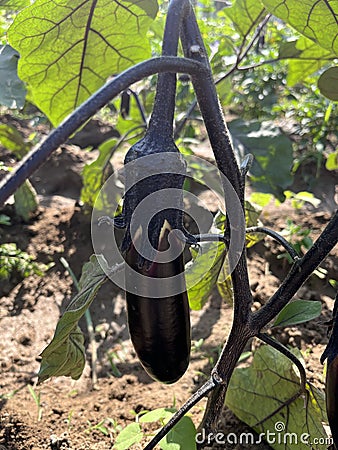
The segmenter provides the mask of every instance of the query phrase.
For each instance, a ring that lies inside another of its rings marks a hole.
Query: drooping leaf
[[[113,449],[120,450],[127,450],[133,445],[141,441],[143,437],[143,433],[139,424],[134,422],[126,426],[118,435],[115,442]]]
[[[302,34],[317,43],[324,48],[338,55],[337,27],[338,7],[336,0],[282,0],[261,0],[262,2],[270,12],[284,21],[293,27]]]
[[[70,376],[74,379],[78,379],[81,375],[85,364],[85,359],[84,338],[80,329],[78,326],[78,322],[93,301],[99,289],[106,280],[107,277],[102,267],[106,267],[106,263],[103,257],[99,255],[92,255],[89,261],[83,266],[81,278],[79,282],[80,289],[78,293],[72,300],[65,312],[58,322],[52,341],[43,351],[41,355],[42,359],[37,381],[42,382],[53,376]]]
[[[321,312],[322,306],[320,301],[314,301],[296,300],[286,305],[280,312],[274,322],[272,326],[290,326],[306,322],[311,320],[319,316]]]
[[[283,192],[292,182],[291,168],[293,163],[293,152],[291,140],[282,133],[280,129],[270,122],[264,122],[254,121],[246,122],[240,119],[229,122],[229,129],[233,139],[234,145],[236,150],[243,159],[245,153],[250,153],[254,155],[254,162],[249,172],[251,181],[257,191],[267,193],[273,193],[278,199],[284,199]]]
[[[270,346],[263,345],[255,352],[252,364],[249,368],[236,368],[232,376],[226,398],[226,403],[236,416],[253,428],[258,433],[264,433],[261,437],[267,439],[274,450],[305,450],[312,448],[310,444],[316,438],[316,450],[323,450],[327,448],[325,444],[319,444],[321,437],[325,443],[326,434],[321,423],[325,420],[325,405],[323,393],[307,383],[308,402],[302,395],[288,404],[289,399],[295,396],[299,391],[300,382],[298,370],[289,359]],[[301,357],[298,350],[296,357]],[[272,414],[272,417],[264,420]],[[255,424],[264,421],[259,425]]]
[[[15,108],[21,109],[24,105],[26,96],[26,90],[23,82],[19,78],[17,72],[17,68],[19,56],[18,52],[8,45],[0,46],[0,104],[14,109]]]
[[[29,180],[26,180],[17,190],[14,195],[15,201],[15,210],[17,215],[21,217],[24,221],[28,221],[30,219],[31,215],[37,208],[39,203],[38,201],[37,194],[34,188],[31,184]]]
[[[335,54],[307,38],[305,36],[301,36],[297,41],[283,43],[279,52],[279,57],[284,58],[290,58],[288,65],[287,81],[288,85],[292,86],[303,80],[308,76],[317,71],[331,60],[335,59]]]
[[[156,0],[142,0],[139,7],[137,2],[126,1],[122,3],[115,0],[107,2],[103,0],[37,0],[33,4],[21,11],[16,17],[8,32],[9,43],[21,54],[18,68],[20,78],[29,84],[32,100],[47,116],[55,126],[100,87],[104,84],[107,78],[150,56],[149,42],[145,36],[152,18],[148,16],[148,9],[153,17],[157,7]]]
[[[253,30],[263,16],[266,11],[264,7],[260,1],[254,0],[235,0],[232,4],[232,6],[224,10],[225,14],[231,19],[236,29],[242,36],[246,36],[248,32]]]
[[[333,101],[338,101],[338,67],[332,67],[328,69],[323,73],[322,73],[318,81],[318,86],[322,95]]]
[[[11,125],[7,124],[0,124],[0,142],[2,146],[11,151],[16,157],[20,159],[27,154],[31,147],[31,145],[25,142],[21,134],[16,128]]]

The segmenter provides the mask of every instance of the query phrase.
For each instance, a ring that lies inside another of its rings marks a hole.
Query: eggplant
[[[327,332],[330,333],[330,338],[326,348],[321,357],[321,363],[323,363],[327,357],[326,384],[325,388],[326,406],[328,419],[335,448],[338,448],[338,313],[338,290],[337,292],[333,312],[332,320],[328,322],[329,327]]]
[[[143,276],[137,286],[134,275],[126,270],[126,288],[127,310],[129,332],[135,350],[141,363],[148,374],[155,380],[168,384],[176,382],[185,372],[189,364],[190,348],[190,321],[188,300],[183,273],[184,269],[183,257],[182,253],[171,261],[163,263],[154,261],[147,265],[139,266],[139,256],[133,244],[132,244],[126,255],[126,261],[131,268]],[[177,277],[175,281],[175,290],[180,292],[176,294],[162,297],[165,293],[154,290],[152,279],[168,278],[180,275],[179,280],[180,286],[177,286]],[[168,235],[171,228],[166,221],[160,233],[158,251],[169,250]],[[177,250],[175,242],[171,241],[170,250]],[[134,291],[142,292],[149,295],[140,295]]]
[[[326,380],[326,386],[325,390],[326,394],[326,406],[328,419],[332,434],[332,437],[336,448],[338,448],[338,355],[327,365]]]
[[[112,220],[114,226],[126,229],[120,249],[126,263],[126,295],[129,332],[136,352],[143,366],[151,377],[164,383],[172,383],[178,380],[188,367],[190,351],[190,322],[188,301],[185,283],[182,244],[177,237],[168,243],[169,231],[178,229],[183,233],[188,244],[196,243],[195,238],[187,233],[183,225],[183,186],[186,174],[186,164],[175,143],[173,136],[173,129],[176,89],[176,73],[159,73],[154,106],[145,136],[132,146],[128,151],[125,158],[125,193],[122,214]],[[177,56],[179,29],[173,34],[172,29],[166,25],[163,41],[162,55]],[[156,256],[163,250],[173,255],[164,263]],[[149,196],[152,203],[145,207],[140,216],[135,213]],[[132,225],[135,221],[138,233],[133,233]],[[163,279],[163,286],[157,281]],[[181,247],[181,252],[175,251]]]

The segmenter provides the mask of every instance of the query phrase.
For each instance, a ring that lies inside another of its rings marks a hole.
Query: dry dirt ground
[[[106,450],[113,447],[117,429],[135,420],[135,413],[156,408],[182,405],[210,373],[211,365],[225,340],[231,324],[232,310],[215,291],[202,311],[192,313],[192,338],[195,343],[203,339],[202,345],[193,350],[189,369],[180,381],[169,386],[152,381],[139,364],[129,340],[126,324],[124,294],[111,284],[103,286],[90,310],[95,329],[98,358],[96,367],[97,381],[93,386],[91,363],[92,357],[85,320],[80,323],[87,339],[87,363],[82,377],[77,381],[62,377],[52,379],[39,386],[35,385],[39,368],[39,355],[52,338],[57,321],[74,293],[72,280],[60,262],[61,256],[66,259],[78,278],[83,264],[91,254],[90,219],[77,204],[81,183],[80,172],[89,153],[75,147],[65,146],[54,154],[32,180],[40,195],[41,204],[38,213],[26,224],[15,216],[11,207],[6,207],[2,212],[10,216],[12,225],[1,227],[0,242],[16,242],[20,248],[35,256],[38,261],[47,263],[52,261],[56,264],[43,277],[31,276],[23,280],[0,281],[0,450],[74,449]],[[337,252],[333,252],[321,266],[329,272],[325,279],[312,276],[296,296],[308,300],[321,300],[324,308],[320,317],[300,327],[288,328],[278,334],[282,342],[305,350],[307,377],[317,386],[323,388],[322,367],[319,360],[327,342],[325,321],[329,319],[335,293],[327,279],[336,277],[338,265]],[[250,280],[256,307],[268,299],[279,285],[289,268],[288,261],[275,258],[282,249],[267,238],[249,251]],[[287,217],[311,230],[312,239],[316,238],[329,220],[330,213],[322,209],[314,210],[306,208],[298,212],[287,203],[281,207],[270,206],[263,212],[262,222],[278,231],[284,229]],[[245,430],[245,426],[225,409],[220,426],[224,432]],[[201,401],[192,411],[192,418],[197,426],[203,415],[205,401]],[[40,418],[38,407],[29,390],[29,384],[40,397]],[[97,428],[100,423],[106,425],[107,435]],[[325,183],[322,187],[323,195],[330,196]],[[262,445],[256,448],[270,448]]]

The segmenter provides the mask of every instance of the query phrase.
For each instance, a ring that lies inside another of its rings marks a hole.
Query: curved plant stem
[[[255,233],[263,233],[270,236],[283,246],[287,251],[291,257],[293,261],[299,259],[299,256],[292,245],[282,236],[278,233],[273,230],[266,227],[261,226],[257,226],[255,227],[251,227],[246,229],[246,233],[248,234]]]
[[[11,173],[0,182],[0,205],[2,205],[16,190],[23,182],[33,174],[44,161],[80,127],[91,117],[107,103],[120,93],[134,83],[148,76],[161,72],[187,73],[191,75],[199,72],[204,73],[206,70],[204,66],[196,61],[193,61],[186,58],[180,58],[168,56],[150,59],[134,66],[121,73],[90,97],[59,125],[57,129],[53,130],[45,140],[38,146],[26,155]]]

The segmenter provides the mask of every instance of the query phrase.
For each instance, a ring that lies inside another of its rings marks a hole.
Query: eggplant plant
[[[296,364],[301,374],[300,393],[307,393],[304,367],[291,352],[262,331],[288,304],[299,288],[338,242],[338,213],[336,212],[320,236],[301,258],[285,239],[274,231],[263,227],[249,228],[248,233],[264,233],[272,237],[285,247],[293,262],[288,275],[266,304],[252,313],[253,298],[249,282],[245,245],[232,261],[231,244],[237,234],[228,212],[234,207],[229,191],[229,184],[236,197],[236,215],[245,216],[245,180],[254,156],[247,156],[239,166],[237,162],[230,137],[219,102],[207,53],[190,0],[170,0],[163,41],[162,56],[141,62],[123,71],[87,99],[73,112],[36,148],[30,152],[0,185],[0,204],[5,201],[39,166],[49,155],[103,106],[134,83],[152,74],[159,73],[153,111],[145,136],[130,148],[125,158],[126,182],[122,215],[113,218],[101,217],[100,227],[111,226],[126,230],[120,249],[126,264],[110,268],[105,261],[88,269],[87,277],[80,286],[80,291],[66,311],[65,316],[71,324],[66,331],[61,318],[53,340],[43,352],[39,380],[43,381],[53,375],[68,375],[78,379],[82,371],[81,357],[72,362],[68,360],[51,364],[52,358],[74,358],[69,337],[77,342],[76,347],[84,346],[78,331],[77,322],[110,274],[123,270],[127,266],[133,269],[131,276],[126,268],[126,296],[130,336],[140,361],[150,375],[161,382],[170,383],[177,381],[184,373],[189,363],[190,343],[190,324],[188,302],[184,277],[183,248],[208,240],[220,241],[224,246],[224,255],[228,253],[233,289],[233,323],[227,340],[209,378],[171,418],[144,449],[153,449],[196,403],[208,394],[208,401],[201,427],[207,435],[215,430],[221,413],[231,376],[248,341],[255,337],[279,350]],[[175,143],[173,127],[177,73],[189,74],[222,180],[226,209],[224,233],[214,235],[192,235],[183,227],[183,185],[185,178],[185,163]],[[328,412],[334,440],[337,446],[336,418],[338,406],[336,388],[337,369],[336,359],[337,351],[335,328],[326,354],[328,358]],[[157,211],[147,222],[135,220],[135,213],[140,204],[155,193]],[[176,292],[160,292],[153,288],[155,281],[177,276],[179,280]],[[184,57],[176,56],[179,42],[182,46]],[[168,251],[170,259],[163,262],[159,256]],[[141,274],[141,281],[134,281],[133,273]]]

